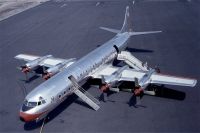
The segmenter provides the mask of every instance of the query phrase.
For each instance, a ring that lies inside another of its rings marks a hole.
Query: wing
[[[151,79],[151,83],[161,84],[176,85],[183,86],[187,86],[194,87],[196,85],[197,81],[196,79],[181,77],[174,76],[161,74],[155,74],[153,75],[152,75]]]
[[[111,65],[104,65],[96,71],[90,75],[90,76],[94,78],[101,79],[102,77],[102,75],[107,76],[109,76],[113,73],[119,69],[120,68],[114,67]]]
[[[58,65],[60,63],[68,61],[75,60],[75,58],[67,59],[56,58],[52,56],[50,57],[45,59],[41,61],[39,65],[42,66],[48,67],[52,67]],[[26,54],[20,54],[16,56],[15,55],[15,59],[22,60],[28,62],[29,62],[33,61],[42,57],[43,56],[38,56]]]
[[[20,54],[16,56],[15,55],[15,59],[22,60],[27,62],[32,61],[36,59],[40,58],[40,56],[31,55],[27,54]]]
[[[163,84],[172,85],[187,86],[194,87],[196,85],[197,81],[196,79],[190,78],[181,77],[169,75],[162,74],[156,73],[155,73],[149,78],[148,83],[157,84]],[[132,70],[124,70],[126,71],[122,72],[122,77],[118,80],[123,81],[134,81],[134,77],[135,78],[141,79],[145,74],[145,72]]]
[[[196,79],[188,78],[179,77],[175,76],[161,74],[157,73],[153,73],[155,74],[152,74],[148,81],[148,83],[161,84],[176,85],[185,86],[189,86],[194,87],[196,85],[197,81]],[[140,71],[128,68],[128,69],[123,70],[120,77],[118,77],[117,81],[130,81],[134,82],[136,77],[138,79],[144,78],[142,77],[147,73],[144,71]],[[111,75],[114,72],[119,70],[119,67],[115,67],[111,65],[106,65],[104,66],[93,74],[91,76],[94,78],[100,78],[103,76],[101,75],[107,76]],[[116,81],[116,78],[115,79]]]
[[[155,73],[149,78],[148,83],[157,84],[163,84],[172,85],[187,86],[194,87],[196,85],[197,81],[196,79],[190,78],[181,77],[169,75],[162,74],[156,73]],[[141,79],[145,74],[145,72],[132,70],[126,70],[122,73],[122,77],[118,80],[121,81],[134,81],[134,77],[135,78]]]

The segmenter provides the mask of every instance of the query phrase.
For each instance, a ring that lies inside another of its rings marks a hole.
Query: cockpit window
[[[39,97],[38,106],[42,104],[45,104],[47,102],[41,97]]]
[[[29,102],[26,100],[25,100],[22,106],[22,111],[26,111],[31,109],[37,106],[37,102]]]
[[[44,100],[42,100],[42,104],[46,103],[46,101]]]
[[[38,98],[40,99],[36,102],[34,101],[27,101],[26,98],[22,106],[22,111],[26,111],[31,109],[37,106],[39,106],[46,103],[46,101],[41,97]]]
[[[27,106],[29,107],[33,107],[37,106],[37,102],[27,102]]]
[[[37,106],[37,102],[28,102],[26,99],[24,102],[24,106],[25,105],[29,107],[33,107]]]

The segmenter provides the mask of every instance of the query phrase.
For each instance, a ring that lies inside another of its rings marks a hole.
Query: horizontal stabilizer
[[[163,31],[145,31],[143,32],[129,32],[129,33],[131,36],[140,35],[148,34],[159,33]]]
[[[120,32],[120,30],[109,28],[103,27],[99,27],[100,29],[108,31],[113,33],[117,33],[116,34]]]

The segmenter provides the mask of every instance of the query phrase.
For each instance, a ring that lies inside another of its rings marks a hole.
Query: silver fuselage
[[[46,101],[46,103],[39,106],[37,106],[27,111],[26,112],[26,113],[31,114],[38,114],[44,112],[45,112],[43,116],[40,117],[43,117],[56,107],[64,100],[66,99],[68,95],[72,94],[72,84],[70,80],[67,78],[72,75],[73,75],[78,82],[79,82],[88,77],[100,67],[101,67],[106,63],[113,61],[117,56],[117,51],[114,45],[120,50],[123,50],[127,45],[128,40],[130,36],[128,32],[124,32],[126,33],[122,33],[118,34],[113,38],[101,46],[91,52],[74,63],[61,72],[57,74],[48,80],[44,82],[31,91],[26,97],[27,102],[28,101],[38,101],[39,97],[43,97]]]

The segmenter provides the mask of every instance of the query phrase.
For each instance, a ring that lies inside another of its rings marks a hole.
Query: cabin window
[[[41,101],[43,105],[45,103],[47,102],[44,100]]]
[[[39,100],[38,105],[41,105],[41,101],[40,102]]]
[[[59,98],[61,98],[61,95],[59,95]]]

